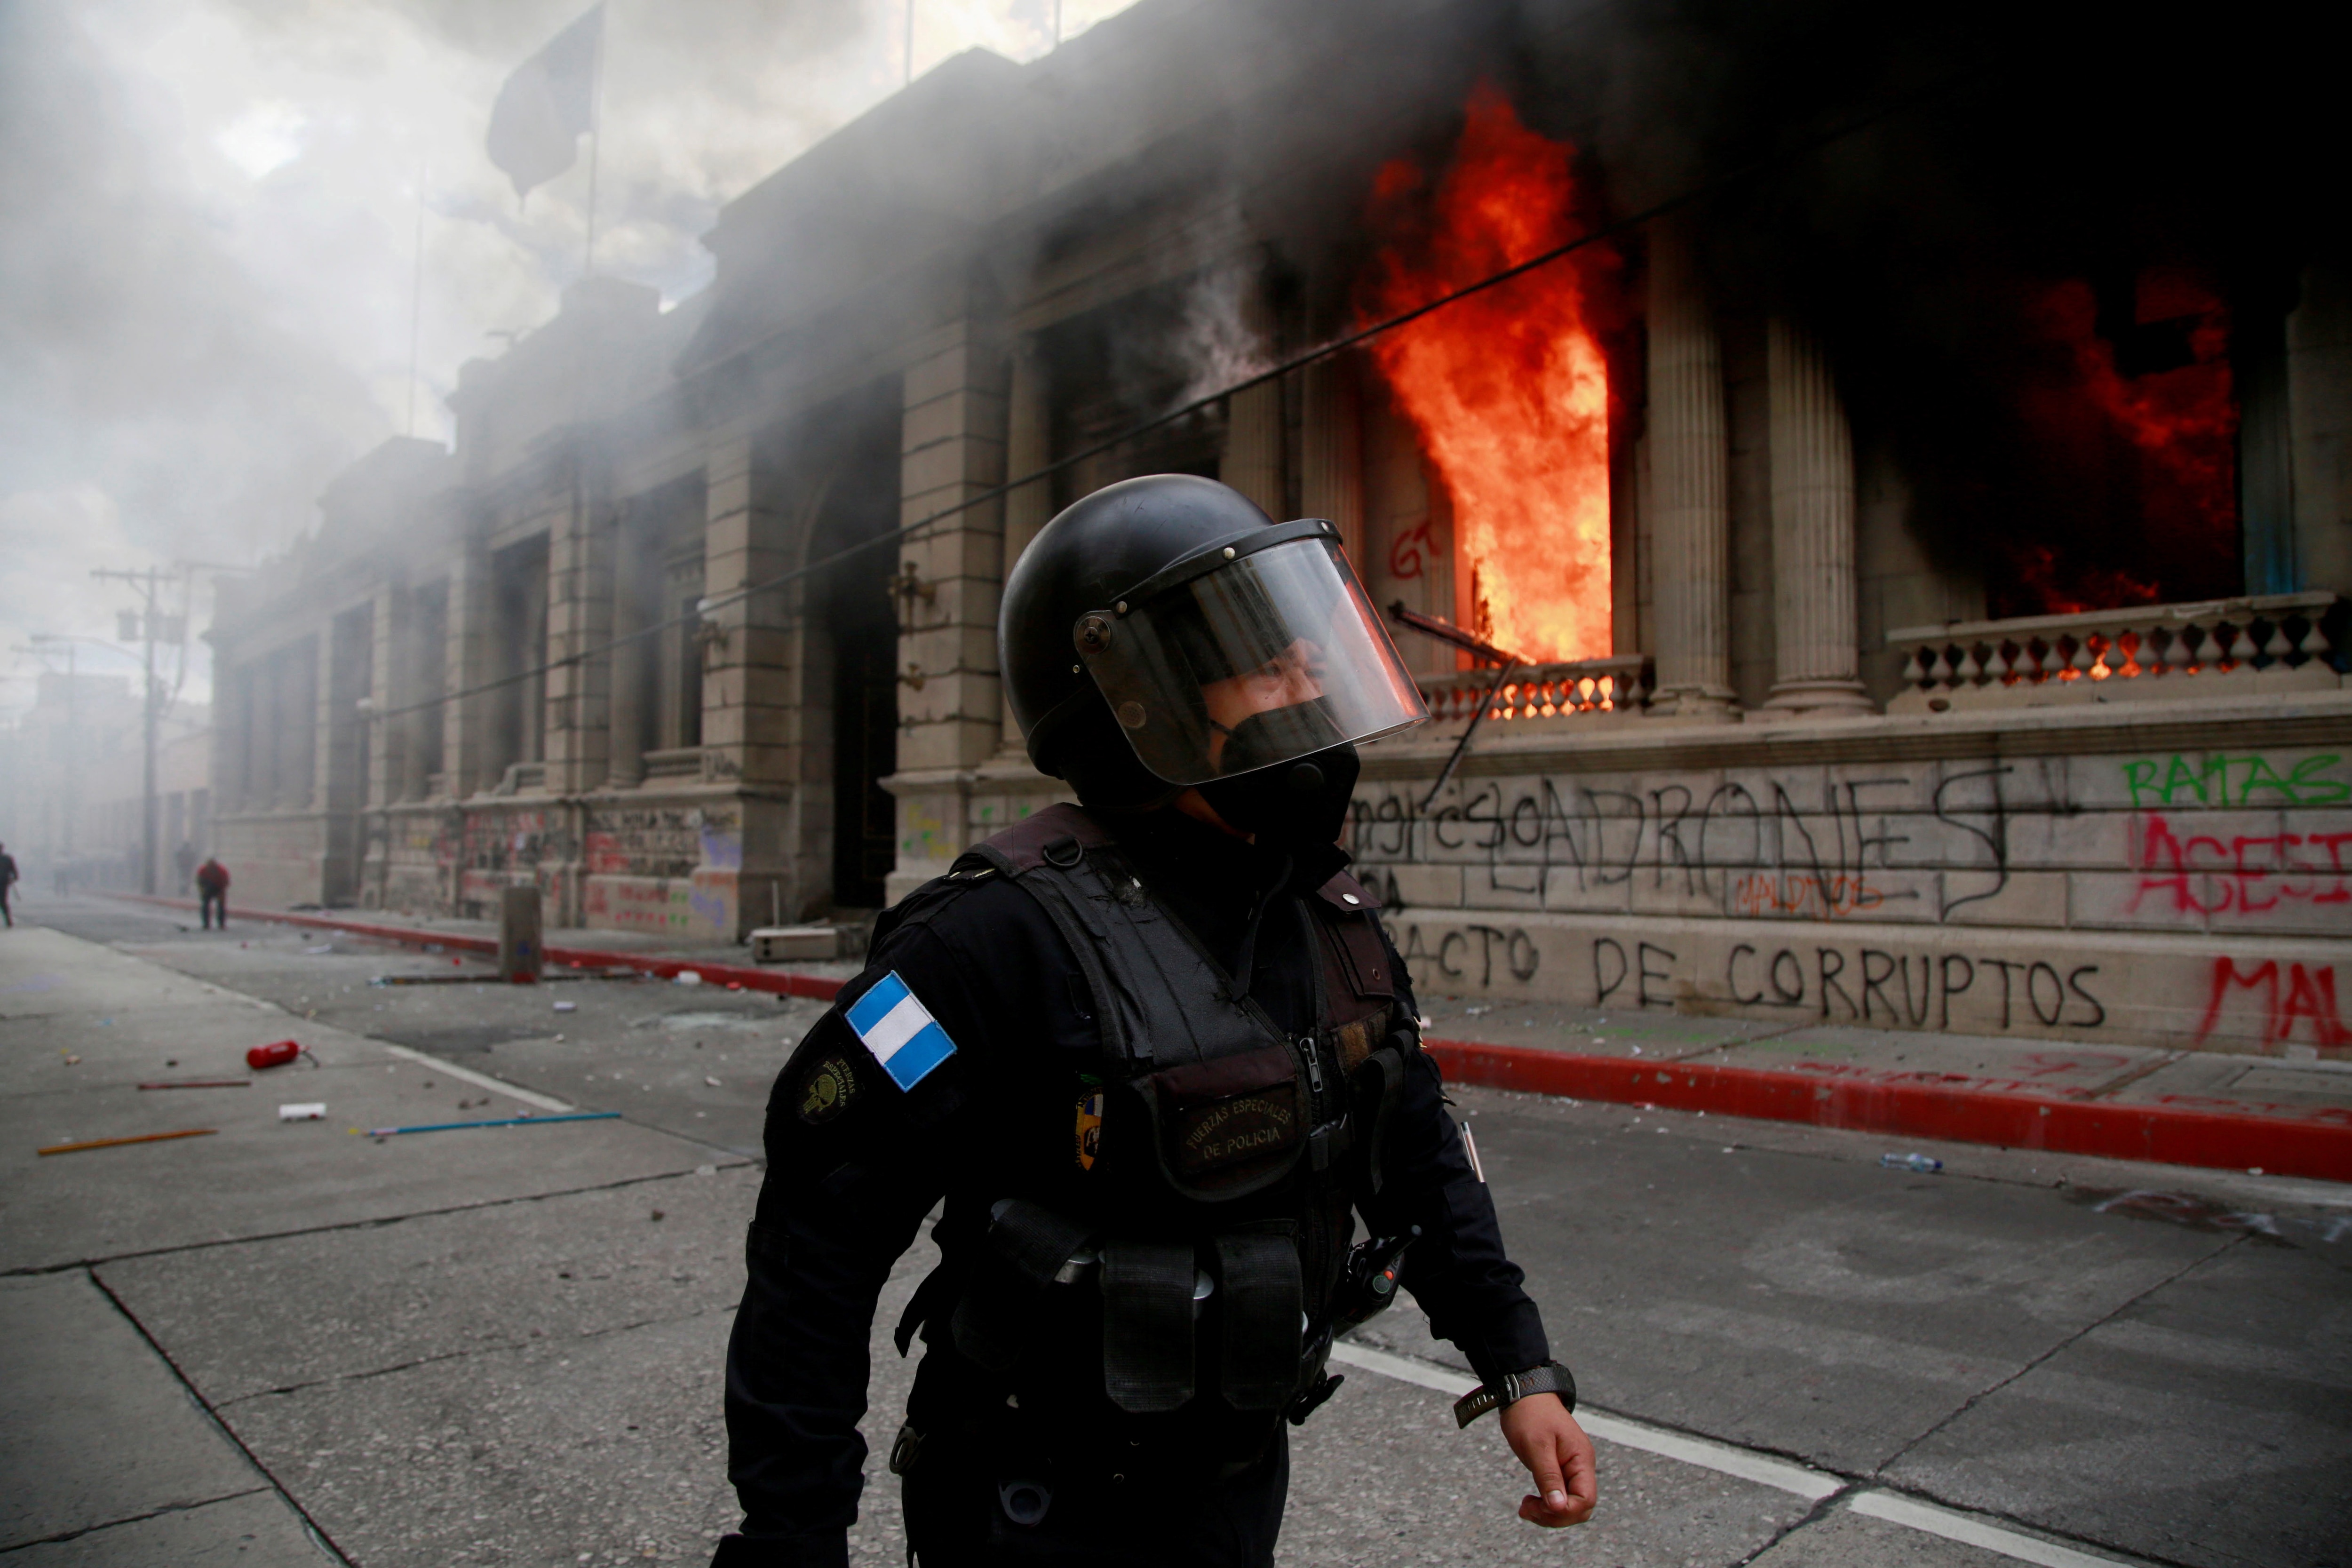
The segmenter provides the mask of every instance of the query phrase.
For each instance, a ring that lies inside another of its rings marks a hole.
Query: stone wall
[[[1362,877],[1384,895],[1397,940],[1426,990],[1902,1028],[2094,1038],[2179,1047],[2342,1051],[2352,1045],[2352,995],[2337,997],[2336,967],[2352,976],[2352,744],[2266,743],[2217,714],[2145,729],[2059,725],[2042,732],[1968,735],[1871,721],[1827,732],[1755,734],[1612,768],[1641,736],[1574,751],[1514,737],[1428,805],[1427,744],[1380,757],[1354,803],[1349,841]],[[1875,758],[1813,761],[1806,752],[1877,752]]]

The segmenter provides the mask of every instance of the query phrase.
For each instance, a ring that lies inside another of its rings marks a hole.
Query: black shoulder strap
[[[1112,835],[1091,815],[1074,805],[1055,805],[972,848],[966,859],[1003,872],[1038,900],[1063,935],[1087,980],[1108,1063],[1127,1073],[1212,1059],[1265,1047],[1271,1028],[1170,911],[1163,908],[1119,852]]]

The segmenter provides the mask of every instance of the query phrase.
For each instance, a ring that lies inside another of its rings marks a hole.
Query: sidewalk
[[[1675,1013],[1426,997],[1427,1047],[1453,1080],[1494,1089],[1927,1139],[2352,1182],[2352,1063],[1776,1022]],[[584,967],[626,966],[667,979],[691,969],[708,984],[824,1000],[857,970],[854,961],[778,969],[748,964],[741,945],[680,947],[627,932],[550,931],[548,960]],[[399,923],[321,914],[240,910],[239,918],[291,923],[423,948],[494,954],[496,929],[488,922]],[[184,900],[141,899],[142,902],[192,908]]]
[[[319,1444],[275,1436],[265,1412],[292,1411],[327,1374],[288,1372],[307,1352],[320,1366],[380,1351],[410,1330],[394,1307],[404,1273],[379,1265],[425,1215],[469,1230],[469,1257],[493,1248],[479,1234],[491,1210],[548,1224],[561,1202],[656,1191],[681,1216],[743,1163],[719,1151],[619,1119],[425,1137],[353,1135],[378,1127],[562,1115],[567,1102],[316,1021],[52,930],[19,925],[0,946],[0,1552],[29,1563],[320,1563],[345,1560],[296,1488],[316,1467]],[[250,1247],[271,1240],[331,1252],[311,1273],[249,1261]],[[290,1037],[309,1053],[299,1064],[257,1073],[243,1059],[249,1047]],[[217,1366],[250,1363],[271,1396],[232,1405]],[[323,1120],[283,1121],[279,1105],[322,1102]],[[723,1279],[701,1293],[713,1311],[730,1303]],[[400,1358],[430,1360],[447,1352],[438,1342]],[[154,1084],[241,1083],[156,1092]],[[476,1314],[460,1326],[478,1337],[488,1320]],[[710,1360],[698,1346],[688,1371]]]

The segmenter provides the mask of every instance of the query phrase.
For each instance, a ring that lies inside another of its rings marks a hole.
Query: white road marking
[[[2137,1560],[2095,1554],[2042,1540],[1985,1521],[1981,1519],[1892,1492],[1873,1489],[1859,1492],[1845,1503],[1852,1510],[2048,1568],[2113,1568]]]
[[[490,1076],[454,1065],[421,1051],[397,1045],[386,1044],[383,1048],[401,1058],[429,1067],[454,1079],[500,1093],[531,1106],[554,1112],[570,1112],[577,1108],[563,1100],[517,1087]]]
[[[1818,1502],[1846,1492],[1843,1504],[1854,1511],[2044,1568],[2111,1568],[2139,1563],[2136,1558],[2094,1554],[1999,1526],[1979,1518],[1880,1489],[1854,1489],[1842,1478],[1787,1460],[1600,1412],[1580,1409],[1577,1421],[1591,1436],[1725,1474]],[[1477,1386],[1471,1377],[1454,1370],[1343,1341],[1332,1346],[1330,1360],[1457,1398]]]
[[[1844,1489],[1847,1483],[1834,1476],[1790,1462],[1724,1444],[1655,1427],[1641,1422],[1587,1410],[1579,1412],[1578,1422],[1591,1436],[1724,1473],[1816,1501]],[[1456,1398],[1478,1385],[1465,1373],[1343,1342],[1332,1347],[1332,1360],[1429,1388]]]

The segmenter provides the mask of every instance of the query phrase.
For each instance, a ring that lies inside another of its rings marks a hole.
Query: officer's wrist
[[[1576,1385],[1568,1367],[1555,1361],[1548,1361],[1534,1367],[1508,1374],[1477,1388],[1456,1402],[1454,1407],[1458,1427],[1465,1427],[1490,1409],[1505,1408],[1523,1398],[1544,1393],[1556,1394],[1571,1415],[1576,1405]]]

